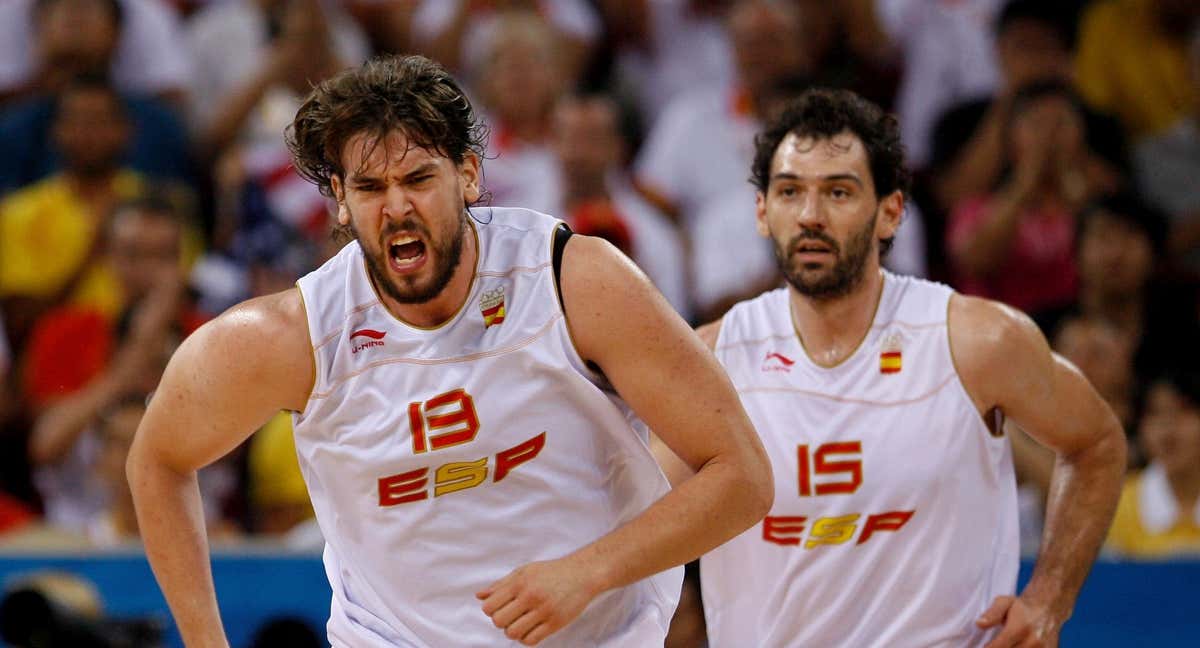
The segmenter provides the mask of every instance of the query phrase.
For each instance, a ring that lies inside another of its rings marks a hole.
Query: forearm
[[[209,561],[209,553],[199,489],[195,471],[181,474],[149,457],[131,452],[128,470],[140,531],[149,561],[174,617],[184,642],[190,648],[228,648],[218,611]]]
[[[712,461],[628,523],[568,557],[582,564],[585,573],[594,574],[598,592],[627,585],[667,569],[693,560],[737,535],[758,521],[768,512],[771,502],[771,487],[764,488],[761,480],[747,474],[741,463]],[[766,483],[772,483],[768,473]]]
[[[67,397],[45,410],[37,419],[30,437],[29,446],[29,457],[33,464],[42,465],[55,462],[68,452],[88,425],[96,421],[100,413],[119,397],[119,385],[108,376],[104,376],[78,393]]]
[[[1010,187],[1001,191],[989,207],[983,222],[964,244],[958,246],[956,257],[957,264],[974,276],[989,276],[998,270],[1008,256],[1025,201],[1024,193],[1019,189]]]
[[[1073,455],[1058,457],[1050,487],[1041,549],[1033,574],[1021,596],[1044,603],[1062,620],[1069,618],[1076,598],[1107,534],[1119,497],[1125,465],[1125,442],[1123,434],[1114,422],[1113,429],[1099,442]]]
[[[998,102],[994,102],[973,136],[968,140],[955,160],[939,173],[934,188],[940,203],[945,206],[952,206],[963,200],[986,192],[992,188],[1002,169],[1002,163],[1005,158],[1003,131],[1005,109]]]
[[[261,101],[273,81],[275,74],[268,63],[247,82],[220,102],[220,107],[212,117],[198,137],[201,157],[208,159],[216,159],[224,149],[237,138],[250,114]]]

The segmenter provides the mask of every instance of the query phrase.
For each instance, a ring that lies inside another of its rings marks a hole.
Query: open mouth
[[[426,245],[423,241],[413,235],[403,235],[393,238],[388,244],[388,258],[396,271],[404,272],[413,270],[420,266],[425,260]]]

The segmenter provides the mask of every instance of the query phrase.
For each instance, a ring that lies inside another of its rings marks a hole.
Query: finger
[[[482,608],[485,614],[490,616],[515,598],[515,594],[510,588],[502,587],[491,592],[483,601]]]
[[[1004,620],[1010,607],[1015,599],[1013,596],[1000,596],[995,599],[991,605],[976,621],[977,626],[981,628],[988,628],[997,625]]]
[[[525,613],[528,609],[515,598],[514,598],[490,615],[497,628],[505,629]]]
[[[553,632],[548,624],[542,623],[529,632],[520,642],[526,646],[532,646],[536,645],[545,639]]]
[[[507,626],[505,633],[507,637],[514,640],[521,641],[535,628],[539,626],[542,622],[542,616],[535,610],[530,610],[526,611],[523,615]]]

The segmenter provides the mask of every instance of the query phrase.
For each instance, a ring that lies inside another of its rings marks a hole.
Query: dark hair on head
[[[1139,421],[1145,414],[1148,406],[1149,394],[1152,387],[1158,384],[1163,384],[1169,387],[1181,396],[1194,408],[1200,409],[1200,373],[1191,368],[1181,367],[1177,362],[1160,370],[1149,380],[1144,383],[1138,394],[1136,405]]]
[[[332,196],[331,179],[334,175],[344,178],[347,170],[342,167],[342,153],[346,143],[357,134],[369,135],[369,146],[374,146],[396,129],[404,134],[410,147],[418,147],[445,157],[459,165],[469,153],[483,158],[487,130],[477,119],[470,102],[456,81],[442,66],[420,55],[376,57],[358,68],[344,71],[316,86],[304,102],[286,133],[286,141],[299,174],[316,185],[323,195]]]
[[[125,18],[124,9],[120,0],[101,0],[101,2],[108,10],[118,30],[123,27]],[[32,17],[35,22],[40,20],[46,10],[61,0],[35,0],[32,13]]]
[[[1144,234],[1149,241],[1156,256],[1164,255],[1166,251],[1169,226],[1168,218],[1164,213],[1147,203],[1134,193],[1123,192],[1103,196],[1090,202],[1081,210],[1076,231],[1077,245],[1090,224],[1099,218],[1112,218]]]
[[[869,167],[877,198],[882,198],[898,191],[907,195],[910,184],[910,175],[904,163],[904,151],[896,118],[873,103],[848,90],[819,88],[807,90],[786,104],[781,113],[769,121],[755,139],[756,150],[752,168],[751,181],[760,192],[766,193],[769,185],[772,160],[783,139],[790,134],[824,141],[847,131],[861,141],[867,154]],[[892,238],[880,240],[882,254],[886,254],[893,242]]]
[[[1041,0],[1011,0],[1002,7],[994,22],[994,35],[998,37],[1017,21],[1028,20],[1042,23],[1056,31],[1064,48],[1069,51],[1074,49],[1076,37],[1076,26],[1077,20],[1076,11],[1071,8],[1070,3]]]

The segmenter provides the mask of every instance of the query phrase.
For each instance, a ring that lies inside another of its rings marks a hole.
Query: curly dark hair
[[[335,175],[345,178],[341,155],[346,142],[360,133],[368,134],[375,145],[394,130],[402,131],[410,145],[434,152],[460,165],[470,152],[482,160],[487,132],[476,116],[469,100],[456,81],[442,66],[421,55],[376,57],[358,68],[344,71],[316,86],[304,102],[286,133],[286,141],[299,174],[316,185],[324,196],[332,196],[331,178]]]
[[[750,180],[758,190],[765,194],[769,185],[771,163],[780,143],[788,134],[819,139],[828,139],[845,131],[855,135],[862,143],[866,151],[877,198],[882,198],[898,190],[907,196],[910,186],[910,175],[904,163],[904,149],[901,143],[897,119],[873,103],[848,90],[817,88],[806,91],[787,103],[778,116],[766,124],[764,128],[755,138],[756,151]],[[881,240],[881,253],[886,254],[893,242],[892,238]]]

